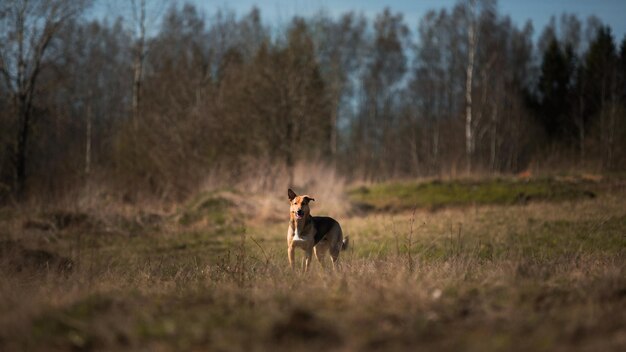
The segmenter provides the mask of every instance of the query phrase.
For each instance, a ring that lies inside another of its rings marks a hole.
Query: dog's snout
[[[304,213],[305,212],[301,209],[298,209],[297,211],[297,215],[302,216]]]

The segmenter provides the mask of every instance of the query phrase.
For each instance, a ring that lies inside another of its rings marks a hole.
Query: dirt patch
[[[44,213],[34,218],[25,219],[22,226],[25,229],[45,231],[60,231],[73,228],[92,228],[97,226],[100,224],[97,220],[85,213],[60,210]]]
[[[0,265],[6,266],[11,272],[38,271],[46,271],[51,270],[62,273],[72,272],[75,263],[69,258],[64,257],[52,252],[40,249],[31,249],[23,247],[19,242],[11,240],[0,241]]]

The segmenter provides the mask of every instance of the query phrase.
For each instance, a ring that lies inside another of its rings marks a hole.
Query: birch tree
[[[136,129],[139,118],[139,105],[141,97],[142,80],[143,72],[143,66],[146,54],[145,38],[146,34],[146,5],[145,0],[131,0],[132,8],[133,21],[135,25],[137,37],[135,45],[133,49],[133,82],[132,111],[132,119]]]
[[[475,139],[474,128],[472,118],[472,100],[473,78],[477,40],[476,0],[469,0],[468,7],[467,36],[467,61],[466,70],[465,93],[465,136],[466,146],[467,172],[472,173],[472,162],[475,146]]]

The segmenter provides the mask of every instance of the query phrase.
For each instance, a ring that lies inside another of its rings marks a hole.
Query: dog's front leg
[[[290,268],[293,270],[294,269],[295,255],[295,249],[293,245],[289,245],[288,250],[288,256]]]

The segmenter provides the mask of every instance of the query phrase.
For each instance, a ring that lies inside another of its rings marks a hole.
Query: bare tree
[[[393,163],[397,162],[393,148],[395,137],[393,130],[398,117],[400,92],[403,87],[401,83],[407,71],[407,60],[405,49],[408,45],[410,37],[410,32],[404,21],[402,13],[393,13],[387,8],[376,17],[374,24],[374,31],[368,61],[364,69],[362,78],[363,100],[358,123],[363,123],[362,150],[363,165],[370,178],[388,177],[393,171]]]
[[[329,96],[328,100],[331,106],[330,121],[330,149],[332,161],[336,163],[339,141],[338,127],[342,108],[349,104],[342,104],[351,97],[352,81],[356,72],[362,63],[365,40],[364,33],[367,23],[364,17],[357,16],[353,13],[346,13],[337,22],[325,15],[319,15],[313,22],[317,54],[326,84]]]
[[[163,14],[168,4],[174,4],[174,0],[163,0],[146,2],[146,0],[128,0],[130,5],[130,25],[133,29],[135,40],[132,48],[133,64],[132,104],[131,106],[132,110],[131,115],[133,121],[133,125],[136,129],[140,116],[140,106],[142,98],[143,82],[145,60],[149,50],[149,45],[148,36]],[[128,11],[127,7],[124,11]]]
[[[27,150],[39,77],[46,64],[46,55],[51,42],[66,22],[81,13],[88,4],[88,0],[9,0],[0,5],[0,72],[11,95],[12,108],[17,122],[14,162],[15,169],[14,184],[15,191],[20,195],[23,193],[27,176],[26,164],[27,160]]]

